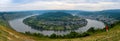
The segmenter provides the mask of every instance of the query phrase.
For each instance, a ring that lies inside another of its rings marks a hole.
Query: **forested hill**
[[[60,20],[65,20],[75,18],[75,17],[78,18],[77,16],[73,16],[72,14],[64,12],[48,12],[46,13],[45,13],[41,15],[37,16],[38,21],[39,20],[43,19],[41,20],[55,20],[53,21],[57,20],[55,21]]]
[[[120,13],[120,9],[114,9],[112,10],[108,10],[96,11],[91,11],[93,12],[87,11],[79,11],[77,14],[85,16],[90,16],[91,15],[96,17],[100,15],[106,16],[107,17],[114,18],[120,20],[120,15],[119,17]]]
[[[119,17],[120,13],[120,10],[119,9],[117,10],[106,10],[98,12],[99,14],[109,16],[113,18],[119,19],[120,21],[120,15]]]
[[[33,14],[32,12],[0,12],[0,16],[4,19],[6,20],[10,20],[22,17]]]
[[[35,29],[37,28],[39,31],[40,29],[44,30],[74,30],[80,28],[78,27],[82,27],[86,25],[87,23],[87,21],[86,20],[81,18],[77,16],[73,16],[72,14],[64,12],[46,12],[48,13],[44,13],[41,15],[30,17],[24,20],[23,22],[28,25]],[[38,28],[39,28],[39,29],[38,29]]]
[[[63,17],[67,16],[65,17],[69,16],[73,16],[71,14],[63,12],[50,12],[46,13],[39,16],[48,17],[53,17],[53,18],[58,17],[61,18],[59,17]]]

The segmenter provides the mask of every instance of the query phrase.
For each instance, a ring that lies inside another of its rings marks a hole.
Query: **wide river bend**
[[[67,34],[71,32],[72,31],[55,31],[41,30],[36,30],[27,25],[23,23],[23,20],[29,17],[33,16],[37,15],[36,14],[34,15],[30,15],[25,17],[12,20],[9,21],[10,26],[15,30],[19,32],[24,32],[29,31],[33,33],[36,33],[34,32],[39,33],[46,35],[50,35],[54,33],[60,35]],[[86,32],[89,28],[94,27],[96,29],[103,29],[105,26],[103,22],[95,20],[87,19],[86,20],[88,21],[87,25],[76,30],[73,30],[79,33]]]

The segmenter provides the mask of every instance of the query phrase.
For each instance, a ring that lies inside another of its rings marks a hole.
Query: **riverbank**
[[[61,35],[70,33],[72,31],[55,31],[41,30],[36,30],[27,25],[23,23],[23,20],[29,17],[31,17],[31,14],[30,16],[26,16],[26,17],[13,20],[9,21],[10,24],[12,28],[19,32],[23,32],[23,33],[27,31],[34,33],[34,32],[39,33],[41,33],[45,35],[50,35],[54,33],[58,35]],[[86,26],[82,27],[77,30],[75,30],[76,32],[81,33],[87,31],[89,28],[94,27],[96,29],[103,29],[104,27],[104,23],[103,23],[99,21],[94,20],[86,19],[88,22]],[[91,23],[92,23],[92,24],[91,25]]]

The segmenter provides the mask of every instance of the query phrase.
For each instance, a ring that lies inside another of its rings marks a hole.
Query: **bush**
[[[57,38],[57,35],[55,34],[53,34],[48,37],[50,38]]]
[[[41,37],[46,37],[42,34],[38,33],[31,33],[28,31],[26,32],[25,33],[25,34],[34,36]]]
[[[92,33],[96,32],[95,31],[94,27],[91,27],[90,30],[89,28],[87,32]]]
[[[47,37],[52,38],[76,38],[89,36],[91,34],[85,33],[81,34],[74,31],[73,31],[68,34],[62,36],[60,35],[53,34]]]

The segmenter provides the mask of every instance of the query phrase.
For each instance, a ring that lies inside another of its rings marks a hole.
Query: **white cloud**
[[[66,10],[98,10],[111,9],[120,9],[120,5],[119,7],[120,3],[119,2],[115,2],[100,0],[102,1],[96,0],[97,1],[89,0],[73,0],[75,1],[71,0],[64,0],[66,1],[62,0],[57,1],[59,0],[55,1],[57,0],[50,0],[52,1],[45,0],[41,1],[39,0],[27,3],[23,4],[15,4],[10,2],[13,0],[9,1],[11,0],[5,0],[7,1],[3,0],[5,1],[0,1],[0,4],[3,4],[0,6],[1,10],[1,11],[5,11],[9,10],[7,11],[14,10],[12,11],[19,10],[53,10],[54,9],[61,10],[65,9]],[[5,6],[6,5],[8,6]]]
[[[0,0],[0,6],[6,6],[12,2],[12,0]]]

